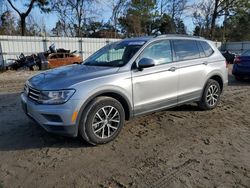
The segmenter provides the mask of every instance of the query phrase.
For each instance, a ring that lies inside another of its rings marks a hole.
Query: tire
[[[221,90],[219,83],[215,80],[211,79],[209,79],[207,83],[203,92],[202,98],[201,99],[198,103],[198,106],[203,110],[211,110],[215,108],[218,104],[220,100]]]
[[[104,144],[109,142],[113,140],[117,137],[121,130],[123,126],[125,119],[125,113],[123,107],[120,102],[113,98],[109,97],[102,97],[104,96],[96,98],[88,105],[86,109],[83,113],[81,119],[79,127],[79,132],[83,139],[89,143],[93,145]]]

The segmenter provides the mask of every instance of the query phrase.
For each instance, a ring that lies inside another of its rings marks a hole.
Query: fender
[[[106,90],[102,90],[98,92],[93,95],[90,96],[83,104],[80,109],[78,113],[77,119],[76,120],[77,132],[76,134],[78,135],[80,120],[81,122],[82,115],[88,104],[95,98],[99,96],[105,96],[106,93],[119,95],[120,96],[126,101],[128,108],[129,113],[128,116],[129,116],[128,119],[134,118],[132,117],[134,116],[133,109],[130,102],[129,101],[128,97],[126,96],[122,93],[118,91],[109,89],[104,89]]]
[[[221,77],[219,78],[222,80],[222,84],[221,93],[223,91],[224,81],[222,74],[217,71],[215,71],[211,72],[206,78],[206,81],[203,87],[202,93],[202,95],[207,84],[208,80],[215,76]]]

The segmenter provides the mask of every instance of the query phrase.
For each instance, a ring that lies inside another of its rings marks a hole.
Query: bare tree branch
[[[21,15],[21,13],[13,4],[11,0],[7,0],[11,7],[20,15]]]

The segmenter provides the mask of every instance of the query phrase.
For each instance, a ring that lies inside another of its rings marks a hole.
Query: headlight
[[[38,103],[45,104],[62,104],[68,101],[72,96],[75,92],[74,88],[69,90],[65,90],[51,91],[41,91],[39,96]]]

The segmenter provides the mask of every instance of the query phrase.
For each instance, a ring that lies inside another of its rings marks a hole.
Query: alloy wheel
[[[117,130],[120,125],[120,114],[118,110],[115,107],[111,106],[104,106],[98,110],[94,116],[92,123],[92,126],[94,134],[98,137],[102,139],[105,139],[111,137]]]
[[[219,88],[216,86],[218,85],[212,84],[208,89],[206,98],[207,102],[208,105],[212,107],[213,106],[215,106],[218,100],[219,96]]]

